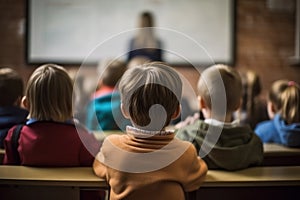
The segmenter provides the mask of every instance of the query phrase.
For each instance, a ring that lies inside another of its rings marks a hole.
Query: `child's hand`
[[[200,116],[198,112],[197,112],[192,116],[188,116],[185,120],[180,122],[175,125],[175,129],[178,129],[188,125],[192,124],[197,120],[198,120]]]

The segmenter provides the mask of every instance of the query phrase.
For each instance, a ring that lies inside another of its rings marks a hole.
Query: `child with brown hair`
[[[254,129],[257,124],[268,119],[267,108],[266,102],[261,99],[260,96],[262,88],[260,78],[257,73],[251,70],[243,70],[245,71],[240,71],[240,76],[241,74],[243,88],[242,103],[241,107],[238,111],[234,113],[234,118],[239,119],[242,124],[248,124]]]
[[[94,171],[100,177],[106,179],[111,188],[110,195],[110,199],[155,199],[159,200],[172,199],[185,199],[184,191],[192,191],[198,189],[204,180],[207,171],[207,167],[205,163],[201,158],[197,156],[195,148],[191,143],[178,140],[175,136],[174,131],[167,130],[166,127],[170,121],[178,116],[180,112],[180,101],[182,90],[182,82],[177,72],[165,64],[153,62],[145,64],[141,66],[132,68],[127,70],[120,81],[119,88],[121,95],[121,106],[124,116],[131,120],[133,127],[128,126],[126,130],[126,134],[120,135],[111,135],[106,138],[99,153],[96,158],[94,164]]]
[[[33,166],[53,166],[57,167],[62,166],[91,166],[94,159],[93,155],[95,154],[100,146],[96,139],[81,126],[76,124],[73,118],[72,100],[73,88],[73,84],[71,79],[64,68],[54,64],[48,64],[38,67],[32,74],[27,84],[25,95],[22,100],[23,104],[29,111],[29,119],[24,126],[16,126],[10,129],[4,143],[6,151],[4,159],[4,164],[24,165]]]
[[[21,101],[23,94],[23,81],[20,75],[14,70],[10,68],[0,68],[0,92],[1,96],[0,101],[0,148],[4,149],[4,140],[10,128],[17,124],[25,123],[28,115],[28,111],[20,107]]]
[[[177,136],[178,138],[192,142],[203,159],[207,164],[209,169],[217,169],[236,170],[245,168],[253,165],[257,165],[261,163],[263,159],[263,148],[262,143],[249,126],[240,124],[239,121],[232,121],[232,114],[241,106],[242,90],[242,84],[241,79],[237,71],[231,67],[224,65],[215,65],[208,68],[201,73],[198,83],[199,101],[201,112],[203,113],[205,120],[197,120],[192,124],[177,130]]]
[[[91,130],[123,130],[127,127],[125,126],[130,124],[129,120],[125,119],[121,113],[120,104],[120,95],[117,89],[117,85],[121,78],[124,73],[127,69],[126,63],[119,60],[108,60],[100,65],[100,78],[97,90],[92,96],[92,100],[88,103],[87,109],[86,126]]]
[[[268,113],[271,120],[259,123],[255,129],[256,134],[259,136],[264,143],[276,143],[281,144],[292,147],[300,147],[300,87],[297,83],[293,81],[283,80],[278,80],[273,83],[268,96]]]

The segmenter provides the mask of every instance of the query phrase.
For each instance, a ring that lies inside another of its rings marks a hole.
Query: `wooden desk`
[[[294,148],[286,147],[282,145],[276,144],[264,144],[264,157],[263,166],[300,166],[300,148]]]
[[[256,186],[254,187],[267,186],[300,186],[300,166],[287,166],[285,167],[255,167],[233,172],[217,170],[209,170],[207,174],[205,182],[202,187],[230,187],[234,186],[245,187],[249,187]]]
[[[106,188],[107,186],[106,182],[95,175],[90,167],[58,168],[42,168],[34,167],[18,166],[14,166],[2,165],[0,168],[0,184],[5,184],[12,185],[16,183],[19,185],[28,185],[51,186],[69,186],[97,188],[102,187]]]
[[[22,185],[56,186],[70,186],[96,188],[107,188],[108,186],[106,182],[95,175],[90,167],[59,168],[43,168],[19,166],[12,166],[2,165],[0,168],[0,184],[14,185],[12,184]],[[233,172],[217,170],[209,170],[205,182],[202,187],[208,187],[212,186],[217,187],[230,186],[248,186],[281,185],[291,186],[296,185],[300,185],[300,166],[287,166],[285,167],[255,167]]]
[[[283,199],[287,200],[292,199],[299,199],[300,181],[300,166],[288,166],[286,167],[261,167],[249,168],[244,170],[232,172],[220,171],[208,171],[205,183],[201,186],[199,190],[189,193],[188,196],[189,200],[201,200],[205,199],[214,200],[226,199],[235,200],[254,200]]]
[[[29,199],[32,197],[36,199],[79,199],[79,194],[80,190],[98,190],[101,188],[108,189],[107,183],[103,180],[95,176],[91,168],[78,167],[74,168],[36,168],[20,166],[0,166],[0,188],[1,198],[18,199],[21,197],[24,199]],[[194,192],[189,195],[189,199],[201,199],[205,198],[214,199],[223,199],[227,197],[234,200],[235,199],[260,199],[257,195],[261,195],[265,199],[266,195],[271,195],[275,194],[279,197],[283,196],[288,199],[289,195],[298,195],[300,187],[300,166],[289,166],[285,167],[261,167],[249,168],[244,170],[232,172],[216,170],[210,170],[207,175],[206,180],[199,190]]]
[[[271,143],[266,143],[268,144],[264,144],[264,154],[267,155],[272,156],[280,154],[281,155],[300,155],[300,148],[292,148],[277,144]]]
[[[0,193],[1,199],[10,199],[14,200],[21,199],[41,199],[72,200],[80,200],[80,191],[87,190],[91,190],[98,191],[100,188],[105,189],[109,188],[106,182],[95,175],[90,167],[59,168],[42,168],[19,166],[8,166],[2,165],[0,168]]]

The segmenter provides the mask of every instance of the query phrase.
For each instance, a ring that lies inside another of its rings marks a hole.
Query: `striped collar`
[[[239,120],[235,120],[229,123],[225,123],[221,121],[215,119],[211,119],[212,118],[208,119],[205,119],[204,122],[211,125],[218,126],[233,127],[237,126],[241,123],[240,122]]]
[[[163,130],[155,131],[145,130],[130,126],[127,126],[126,128],[126,132],[133,135],[143,137],[160,136],[169,135],[174,134],[174,131],[172,130]]]

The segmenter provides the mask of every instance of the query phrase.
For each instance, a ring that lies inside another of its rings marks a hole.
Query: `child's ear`
[[[171,119],[176,119],[178,116],[179,118],[179,116],[181,112],[181,105],[179,105],[171,117]]]
[[[130,116],[128,112],[125,108],[123,103],[121,103],[120,108],[121,106],[121,111],[123,115],[126,119],[130,119]]]
[[[234,109],[234,111],[239,110],[241,108],[243,101],[243,99],[241,97],[239,102]]]
[[[21,105],[28,110],[30,109],[30,105],[26,96],[25,96],[22,98]]]
[[[210,118],[211,116],[210,110],[207,106],[206,102],[204,100],[201,96],[198,96],[198,98],[200,110],[202,113],[205,119]]]
[[[199,106],[200,110],[205,109],[207,106],[204,100],[201,96],[198,96]]]

